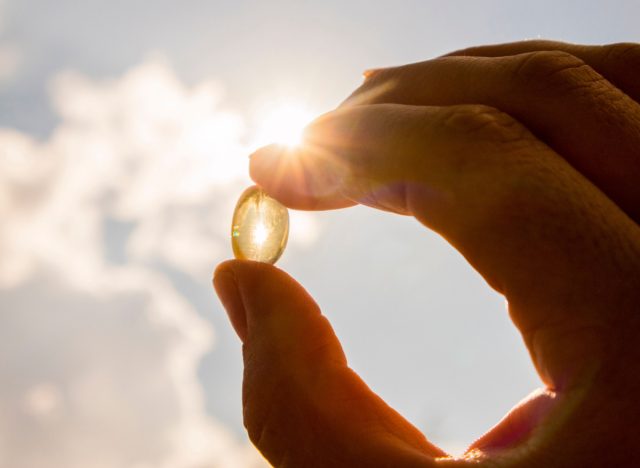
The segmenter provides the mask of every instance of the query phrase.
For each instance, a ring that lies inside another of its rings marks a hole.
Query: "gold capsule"
[[[241,195],[238,201],[233,214],[231,238],[234,256],[239,259],[245,259],[274,264],[284,251],[287,242],[289,229],[289,216],[287,208],[267,194],[257,186],[253,186],[246,189]]]

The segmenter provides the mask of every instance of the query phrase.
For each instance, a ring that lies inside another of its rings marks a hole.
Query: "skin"
[[[446,238],[507,302],[511,319],[519,330],[545,387],[512,410],[500,423],[476,441],[462,458],[450,457],[374,394],[349,366],[331,326],[307,292],[287,274],[271,265],[236,260],[221,263],[214,274],[214,286],[243,344],[244,366],[243,404],[245,425],[254,444],[275,467],[422,467],[474,465],[496,467],[622,467],[639,466],[640,391],[640,45],[581,46],[540,40],[467,49],[421,63],[366,72],[365,82],[339,108],[315,120],[306,131],[304,144],[294,150],[270,145],[252,155],[250,176],[269,193],[291,208],[310,210],[338,209],[360,204],[413,217]]]

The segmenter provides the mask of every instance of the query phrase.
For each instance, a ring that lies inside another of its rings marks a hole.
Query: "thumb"
[[[221,264],[214,274],[214,285],[243,343],[244,370],[243,397],[244,422],[252,441],[271,463],[278,467],[353,466],[376,466],[419,467],[429,466],[433,457],[446,455],[431,445],[419,431],[375,395],[347,365],[341,346],[330,325],[308,293],[286,273],[269,264],[233,260]]]

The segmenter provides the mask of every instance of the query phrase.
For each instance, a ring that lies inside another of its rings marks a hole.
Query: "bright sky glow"
[[[256,145],[257,147],[273,143],[277,143],[291,146],[295,146],[301,142],[303,130],[310,121],[315,117],[311,111],[300,104],[291,101],[265,106],[262,113],[261,111],[258,116],[258,126],[256,135]]]

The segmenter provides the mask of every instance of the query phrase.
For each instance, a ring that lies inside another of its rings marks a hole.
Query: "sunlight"
[[[320,114],[315,107],[311,107],[306,99],[299,97],[295,99],[291,98],[264,100],[256,106],[252,118],[255,124],[249,146],[254,151],[263,146],[275,143],[292,147],[298,145],[302,142],[302,138],[305,127],[316,117]],[[318,239],[320,227],[314,217],[306,213],[293,210],[289,212],[290,218],[290,238],[293,244],[304,247],[309,247]],[[253,229],[252,236],[258,244],[262,244],[268,235],[266,227],[259,222]]]
[[[289,146],[295,146],[301,142],[302,134],[305,127],[313,118],[314,114],[303,106],[292,102],[287,102],[265,107],[265,111],[260,113],[259,118],[259,125],[256,138],[256,146],[261,146],[273,143],[283,144]]]
[[[261,222],[259,222],[255,227],[253,233],[254,240],[256,244],[261,245],[263,244],[266,239],[268,235],[268,231],[265,225]]]

